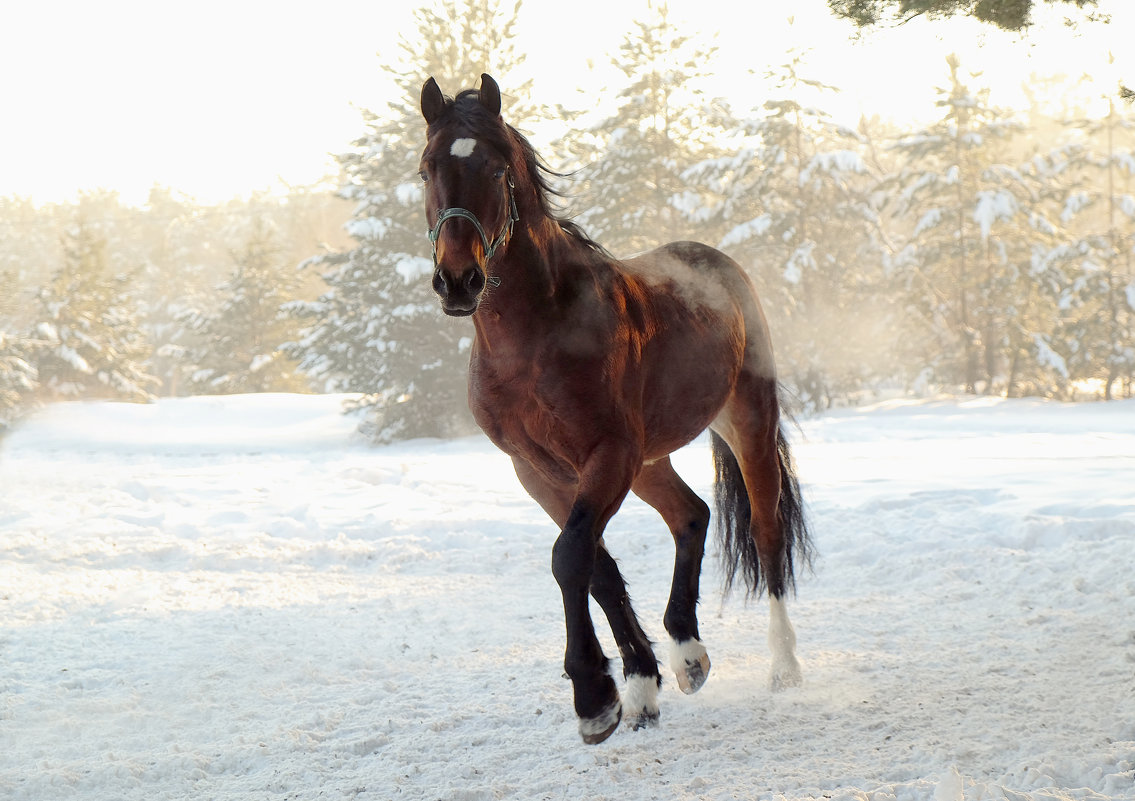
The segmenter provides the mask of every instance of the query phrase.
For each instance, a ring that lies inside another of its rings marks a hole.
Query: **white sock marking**
[[[769,595],[770,617],[768,639],[772,657],[771,683],[774,691],[792,686],[797,686],[803,681],[800,666],[795,656],[796,640],[795,631],[788,617],[785,604],[781,600]]]
[[[707,653],[706,649],[701,641],[697,639],[690,639],[681,642],[671,639],[669,654],[671,670],[678,675],[684,674],[688,664],[697,664]]]
[[[632,715],[638,715],[644,712],[650,715],[658,716],[659,712],[658,701],[658,685],[655,677],[632,674],[626,678],[626,685],[623,697],[623,706]]]
[[[454,156],[460,158],[468,158],[473,152],[477,144],[477,140],[470,138],[458,138],[452,143],[450,153]]]
[[[582,737],[587,738],[593,737],[602,733],[613,726],[619,719],[621,712],[621,702],[617,697],[614,702],[599,713],[597,717],[590,719],[580,719],[579,724],[579,731]]]

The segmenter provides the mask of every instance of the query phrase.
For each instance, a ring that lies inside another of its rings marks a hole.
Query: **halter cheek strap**
[[[427,233],[433,252],[433,261],[436,269],[438,263],[437,254],[437,243],[440,237],[442,225],[448,220],[456,218],[466,219],[472,224],[482,240],[486,262],[491,260],[501,245],[510,238],[515,224],[519,219],[514,193],[514,185],[509,173],[507,177],[509,217],[499,235],[491,241],[479,220],[473,212],[459,207],[449,207],[438,212],[435,224]],[[500,277],[491,276],[487,280],[492,286],[500,286]]]

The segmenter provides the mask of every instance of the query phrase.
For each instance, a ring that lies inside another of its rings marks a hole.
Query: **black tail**
[[[766,580],[750,530],[751,510],[747,489],[737,459],[725,441],[715,433],[711,432],[715,471],[715,500],[718,540],[725,573],[725,592],[730,591],[740,570],[749,597],[758,597],[766,590]],[[805,516],[799,484],[787,439],[781,426],[777,433],[778,464],[781,476],[781,486],[777,522],[783,537],[783,575],[772,577],[781,587],[795,591],[795,560],[810,566],[812,558],[812,541]]]

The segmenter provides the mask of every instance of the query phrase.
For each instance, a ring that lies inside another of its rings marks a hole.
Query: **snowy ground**
[[[208,799],[679,799],[1083,799],[1135,797],[1135,405],[976,400],[891,403],[807,420],[795,445],[821,557],[793,605],[805,686],[775,695],[767,689],[766,604],[721,599],[714,559],[703,582],[702,632],[714,663],[709,682],[697,696],[684,697],[667,674],[659,728],[620,732],[596,748],[578,741],[568,683],[561,678],[562,609],[548,566],[554,531],[512,477],[508,462],[481,438],[371,449],[351,439],[352,424],[332,397],[238,396],[164,401],[151,406],[70,403],[45,410],[0,444],[0,798],[16,801]],[[648,631],[658,638],[673,554],[668,535],[652,511],[631,500],[605,537],[620,560]],[[705,442],[679,453],[676,465],[704,495],[711,476]]]

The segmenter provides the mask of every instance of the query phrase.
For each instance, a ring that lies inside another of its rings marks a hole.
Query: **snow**
[[[768,232],[772,224],[772,217],[766,214],[736,226],[727,233],[720,243],[719,247],[726,248],[744,243],[751,239],[761,237]]]
[[[1033,333],[1033,339],[1037,354],[1036,361],[1038,365],[1052,369],[1067,379],[1069,375],[1066,360],[1052,349],[1043,335],[1038,333]]]
[[[267,395],[164,400],[154,404],[70,403],[44,408],[0,444],[0,799],[60,799],[565,799],[1005,799],[1041,801],[1135,797],[1135,497],[1135,403],[1064,405],[1051,402],[973,398],[886,402],[807,419],[792,437],[821,557],[789,606],[805,683],[775,694],[769,688],[768,603],[720,599],[717,560],[706,559],[700,632],[714,665],[705,688],[686,698],[665,670],[657,728],[619,732],[598,747],[580,743],[562,668],[562,607],[548,564],[555,531],[515,481],[509,461],[481,437],[370,448],[354,438],[355,419],[339,414],[344,397]],[[666,659],[661,623],[674,551],[653,511],[631,499],[609,527],[604,541],[620,560],[642,620]],[[713,471],[706,442],[701,439],[675,456],[675,465],[705,498]],[[606,627],[599,628],[606,652],[616,654]]]
[[[1073,191],[1068,194],[1061,216],[1061,220],[1066,224],[1077,214],[1091,204],[1091,198],[1087,193],[1080,191]]]
[[[932,208],[923,214],[915,228],[913,236],[917,237],[927,230],[931,229],[939,224],[942,220],[943,212],[942,208]]]
[[[1012,194],[1004,190],[983,190],[978,193],[977,201],[973,216],[974,221],[978,224],[981,230],[983,239],[988,239],[994,222],[1011,220],[1018,210],[1018,204]]]
[[[867,167],[858,152],[851,150],[839,150],[820,153],[813,157],[808,164],[801,172],[799,182],[801,186],[807,183],[817,171],[824,173],[853,173],[862,174],[867,172]]]
[[[391,220],[372,217],[361,218],[356,217],[349,220],[345,227],[348,234],[356,240],[379,240],[391,229]]]
[[[418,256],[405,256],[399,260],[395,266],[395,270],[407,285],[415,283],[421,279],[431,275],[434,268],[430,259]]]

